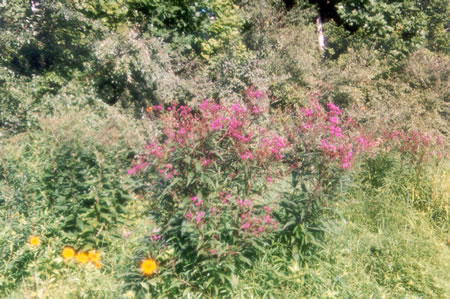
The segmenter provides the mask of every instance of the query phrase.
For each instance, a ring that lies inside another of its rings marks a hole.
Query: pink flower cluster
[[[128,174],[130,175],[134,175],[138,173],[141,170],[147,167],[149,163],[148,162],[145,162],[141,163],[135,166],[128,170]]]
[[[436,155],[437,158],[442,158],[446,156],[445,151],[445,147],[443,144],[442,139],[439,135],[434,137],[432,135],[413,130],[407,131],[400,131],[394,130],[393,132],[385,134],[384,139],[384,143],[388,148],[392,147],[397,148],[402,152],[408,153],[417,158],[415,159],[421,159],[423,160]]]
[[[294,137],[299,143],[303,143],[306,148],[314,147],[313,140],[317,140],[320,144],[315,146],[321,151],[328,161],[339,161],[341,168],[345,170],[351,168],[356,153],[358,153],[354,144],[348,133],[350,128],[351,120],[341,121],[342,113],[339,107],[332,103],[326,103],[327,111],[323,110],[316,99],[312,98],[309,106],[305,108],[300,108],[300,113],[298,116],[298,131],[301,137]],[[367,139],[361,139],[363,143]],[[369,147],[367,142],[366,146]]]
[[[254,99],[259,99],[263,97],[264,95],[264,93],[263,92],[259,90],[256,90],[252,87],[250,87],[245,90],[244,94],[247,98]]]
[[[255,234],[257,235],[263,232],[269,232],[277,228],[278,225],[276,221],[272,216],[272,209],[266,206],[261,210],[255,211],[251,201],[247,199],[235,198],[235,200],[231,200],[232,195],[224,190],[220,194],[218,202],[208,211],[205,207],[203,201],[197,195],[190,197],[190,207],[184,215],[184,218],[200,230],[207,229],[212,226],[216,226],[217,224],[230,219],[224,217],[229,217],[229,212],[223,212],[226,210],[239,217],[230,221],[236,221],[239,228],[246,233]]]
[[[161,176],[168,180],[169,180],[174,176],[178,175],[178,171],[174,168],[172,164],[168,163],[163,167],[159,169],[157,169],[157,171],[159,174]]]

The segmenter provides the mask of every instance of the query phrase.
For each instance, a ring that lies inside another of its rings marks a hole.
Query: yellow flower
[[[146,109],[146,112],[151,112],[153,110],[152,106],[148,106]]]
[[[100,262],[96,262],[95,264],[95,268],[100,269],[101,267],[102,266]]]
[[[64,259],[69,260],[73,258],[76,254],[75,250],[73,248],[69,247],[65,247],[62,252],[62,255]]]
[[[38,246],[39,244],[40,246],[40,238],[36,236],[31,236],[29,240],[29,244],[34,247]]]
[[[140,270],[144,276],[149,276],[154,273],[157,269],[157,265],[155,261],[154,260],[149,258],[142,261],[140,265]]]
[[[87,253],[83,252],[79,252],[75,257],[78,262],[82,264],[85,264],[89,262],[89,258]]]
[[[88,253],[88,255],[89,261],[95,264],[95,263],[99,263],[101,259],[100,254],[98,251],[94,250],[90,250]]]

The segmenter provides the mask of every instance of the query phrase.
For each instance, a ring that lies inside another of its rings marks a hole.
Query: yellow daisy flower
[[[98,251],[94,250],[90,250],[88,253],[88,255],[89,261],[95,264],[100,262],[101,259],[100,254]]]
[[[75,250],[73,248],[69,247],[65,247],[62,252],[62,257],[67,260],[73,259],[76,254]]]
[[[37,236],[31,236],[29,240],[29,244],[34,247],[39,246],[40,244],[40,238]]]
[[[157,269],[157,265],[155,261],[152,259],[149,258],[142,261],[139,268],[143,275],[148,276],[149,276],[154,273]]]
[[[78,262],[82,264],[85,264],[89,262],[89,258],[87,253],[83,252],[79,252],[75,257]]]

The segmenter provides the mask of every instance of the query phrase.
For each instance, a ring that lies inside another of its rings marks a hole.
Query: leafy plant
[[[76,129],[69,134],[63,129],[58,129],[52,126],[67,126],[69,123],[60,123],[57,118],[49,118],[41,127],[45,132],[26,136],[20,142],[20,151],[16,154],[3,157],[1,165],[2,187],[1,205],[3,210],[12,218],[17,212],[31,220],[38,221],[29,224],[36,225],[53,226],[47,236],[60,236],[69,244],[79,247],[102,244],[101,233],[119,221],[124,204],[129,197],[127,189],[120,187],[124,184],[120,177],[120,166],[126,159],[128,151],[124,149],[112,155],[105,151],[101,146],[105,139],[95,141],[90,137],[83,139],[80,135],[80,131]]]

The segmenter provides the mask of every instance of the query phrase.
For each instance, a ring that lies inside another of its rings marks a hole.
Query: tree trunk
[[[320,15],[320,13],[316,20],[318,34],[319,50],[322,52],[324,52],[326,48],[327,44],[326,38],[325,37],[323,33],[323,28],[322,19]]]

